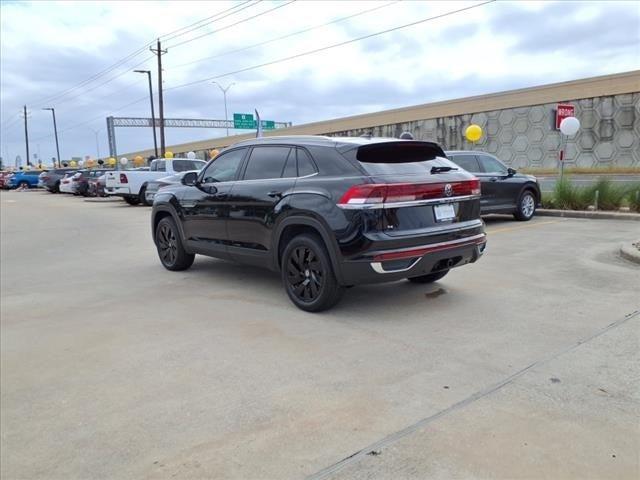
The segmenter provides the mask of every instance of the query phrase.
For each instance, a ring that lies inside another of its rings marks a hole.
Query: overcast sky
[[[51,113],[41,107],[56,107],[62,158],[97,154],[95,130],[98,135],[101,156],[107,154],[106,116],[150,116],[146,76],[132,72],[133,68],[153,70],[154,92],[157,93],[156,59],[144,46],[163,34],[168,53],[163,56],[166,118],[225,118],[222,92],[209,80],[179,88],[172,88],[214,77],[224,86],[235,82],[228,92],[228,113],[260,111],[263,118],[297,124],[380,110],[631,70],[640,68],[640,2],[495,2],[374,37],[285,62],[230,75],[225,74],[475,5],[481,2],[395,2],[259,1],[245,2],[132,2],[1,2],[1,142],[0,153],[12,165],[17,154],[25,160],[23,123],[18,115],[25,102],[29,109],[30,151],[49,161],[55,154]],[[151,129],[117,129],[118,153],[152,147]],[[224,130],[166,129],[167,145],[224,135]],[[246,47],[354,15],[348,19],[252,48]],[[174,38],[167,34],[210,17],[209,23],[191,32],[180,30]],[[104,75],[96,75],[135,52],[139,52]]]

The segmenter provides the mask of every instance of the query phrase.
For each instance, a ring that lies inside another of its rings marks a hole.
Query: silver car
[[[146,188],[145,193],[144,204],[150,207],[153,203],[155,195],[160,188],[167,186],[179,184],[181,183],[181,181],[185,174],[193,172],[197,173],[201,170],[189,170],[155,180],[148,182]]]

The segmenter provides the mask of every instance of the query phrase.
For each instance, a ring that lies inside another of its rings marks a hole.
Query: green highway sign
[[[257,122],[254,118],[253,114],[234,113],[233,115],[234,129],[257,129]],[[275,121],[269,120],[261,120],[262,128],[266,130],[270,130],[275,129]]]
[[[234,113],[233,115],[234,129],[256,129],[256,122],[254,118],[253,114]]]

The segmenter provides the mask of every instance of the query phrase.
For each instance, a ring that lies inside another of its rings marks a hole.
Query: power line
[[[258,0],[252,4],[252,0],[247,0],[247,1],[211,16],[175,31],[160,37],[161,40],[165,41],[169,41],[180,36],[190,33],[222,19],[240,12],[241,11],[261,3],[264,0]],[[210,21],[209,20],[232,10],[236,10],[221,17]],[[181,30],[190,29],[184,32],[178,33]],[[201,25],[195,26],[196,25],[203,22],[207,22]]]
[[[104,114],[99,115],[90,119],[71,126],[59,131],[61,133],[81,127],[100,119],[105,119]],[[113,112],[117,112],[122,110],[128,107],[146,100],[147,102],[149,99],[149,95],[145,95],[145,96],[110,111]],[[31,141],[33,142],[40,140],[51,137],[52,133],[44,136],[37,138]]]
[[[147,48],[153,44],[152,40],[135,51],[103,70],[95,74],[81,82],[57,94],[47,97],[35,102],[36,106],[40,106],[46,103],[51,103],[55,100],[62,98],[66,96],[73,91],[83,87],[123,65],[132,59],[144,52]],[[245,2],[230,8],[226,9],[195,23],[170,32],[161,36],[160,39],[174,34],[192,26],[220,15],[244,5],[249,2]],[[134,67],[127,67],[127,71],[131,68],[136,68]],[[223,17],[213,21],[221,20]],[[119,75],[113,78],[116,79]],[[183,35],[181,34],[175,36]]]
[[[34,103],[38,106],[44,105],[46,103],[51,103],[55,100],[64,97],[73,91],[86,85],[114,70],[145,51],[146,49],[152,43],[148,43],[143,47],[130,54],[109,67],[94,75],[74,86],[69,88],[58,94],[53,95],[36,102]]]
[[[289,0],[291,1],[277,5],[277,6],[250,17],[248,17],[237,22],[225,26],[213,31],[209,32],[203,34],[181,42],[169,46],[166,48],[175,48],[182,45],[186,44],[204,37],[227,29],[237,25],[259,17],[289,5],[295,2],[297,0]]]
[[[442,18],[486,5],[494,2],[497,0],[489,0],[484,2],[467,7],[443,13],[443,14],[425,18],[402,25],[356,38],[308,51],[271,61],[229,72],[172,87],[165,88],[165,91],[173,90],[202,83],[240,73],[287,61],[309,55],[335,48],[367,39],[434,20]]]
[[[398,3],[403,0],[394,0],[394,1],[355,13],[351,15],[335,19],[326,23],[320,24],[267,40],[262,42],[221,53],[215,55],[202,58],[189,62],[172,66],[172,68],[178,68],[213,59],[232,54],[241,52],[281,40],[295,36],[340,22],[378,10],[392,5]]]

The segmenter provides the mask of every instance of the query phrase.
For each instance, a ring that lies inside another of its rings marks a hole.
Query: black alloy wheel
[[[195,255],[187,253],[184,249],[175,224],[171,218],[165,216],[157,225],[155,239],[159,257],[163,266],[169,270],[176,271],[184,270],[190,267],[193,263]]]
[[[283,253],[282,268],[282,277],[287,293],[294,304],[303,310],[311,312],[316,312],[330,308],[339,301],[344,290],[338,283],[335,277],[329,257],[321,239],[314,235],[304,234],[296,237],[287,245]]]
[[[300,246],[294,249],[288,260],[287,269],[287,277],[295,295],[301,300],[305,302],[312,302],[318,298],[322,290],[325,276],[325,272],[314,251],[306,246]]]

